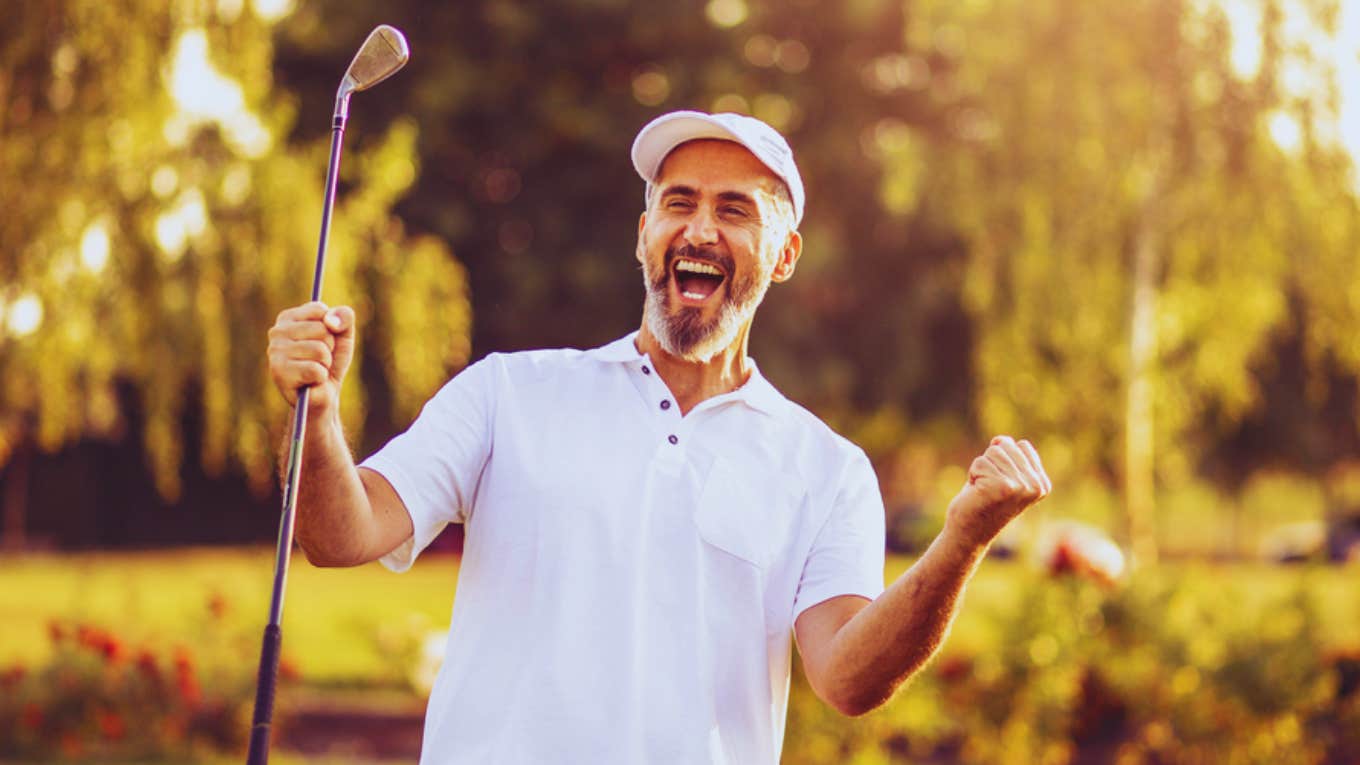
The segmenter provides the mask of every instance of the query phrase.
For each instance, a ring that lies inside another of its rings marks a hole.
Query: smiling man
[[[428,705],[422,763],[716,763],[777,764],[782,746],[793,637],[815,693],[843,714],[861,714],[882,704],[940,647],[968,579],[997,532],[1052,487],[1031,444],[1000,435],[970,464],[968,481],[946,511],[946,527],[915,566],[884,590],[884,511],[875,476],[863,452],[777,392],[746,353],[753,316],[771,284],[792,278],[802,250],[803,184],[786,141],[765,123],[740,115],[678,112],[659,117],[639,132],[631,156],[647,187],[636,252],[647,290],[640,330],[598,349],[493,354],[462,371],[432,398],[410,428],[356,468],[340,429],[337,400],[356,337],[354,311],[314,303],[283,311],[270,333],[270,372],[287,401],[303,386],[313,386],[299,500],[298,539],[311,561],[323,565],[354,565],[373,560],[403,571],[448,522],[465,524],[466,540],[445,661]]]

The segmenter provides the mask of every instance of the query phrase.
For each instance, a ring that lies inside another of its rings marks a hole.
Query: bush
[[[1251,581],[1222,582],[1213,569],[1143,572],[1124,586],[1111,587],[1086,578],[1016,570],[1012,604],[986,616],[988,635],[983,650],[946,653],[885,707],[860,719],[844,719],[816,699],[801,674],[795,676],[784,762],[794,765],[825,763],[949,762],[970,763],[1352,763],[1360,759],[1360,650],[1320,651],[1319,614],[1303,583],[1285,596],[1257,603],[1247,596]]]
[[[193,761],[215,753],[244,750],[255,683],[254,662],[240,653],[238,639],[221,637],[219,629],[203,629],[205,639],[193,648],[183,645],[133,647],[132,641],[108,628],[91,624],[51,621],[47,627],[53,650],[46,664],[32,669],[17,664],[0,674],[0,759],[86,761]],[[219,621],[226,606],[216,595],[208,603],[211,622]],[[296,673],[288,663],[281,665],[281,677],[288,680]]]

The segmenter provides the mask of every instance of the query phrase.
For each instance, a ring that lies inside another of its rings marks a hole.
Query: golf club
[[[269,620],[265,628],[257,680],[257,688],[247,760],[247,765],[263,765],[267,764],[281,642],[281,619],[285,584],[292,548],[297,496],[297,483],[307,416],[309,387],[298,390],[283,491],[283,504],[278,541]],[[348,67],[337,92],[332,125],[332,136],[311,301],[320,300],[325,257],[345,124],[347,120],[350,95],[367,89],[386,79],[403,67],[409,59],[409,47],[403,34],[391,26],[379,25],[369,35]]]

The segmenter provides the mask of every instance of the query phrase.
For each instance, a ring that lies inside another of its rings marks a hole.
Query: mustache
[[[665,254],[664,266],[666,274],[670,274],[675,260],[682,258],[697,262],[706,263],[717,267],[729,276],[735,272],[735,261],[731,256],[713,247],[707,246],[696,247],[688,243],[668,248]]]

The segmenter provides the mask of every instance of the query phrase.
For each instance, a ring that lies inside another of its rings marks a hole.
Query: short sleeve
[[[497,357],[492,355],[466,368],[447,383],[427,403],[407,431],[396,436],[359,465],[379,473],[391,484],[413,519],[414,535],[380,560],[385,567],[398,572],[408,569],[422,550],[450,523],[461,523],[467,520],[480,478],[491,451]]]
[[[856,454],[843,471],[832,509],[815,538],[804,564],[794,604],[794,620],[809,607],[841,595],[858,595],[872,600],[883,592],[885,555],[885,512],[876,476],[866,456],[856,448]]]

